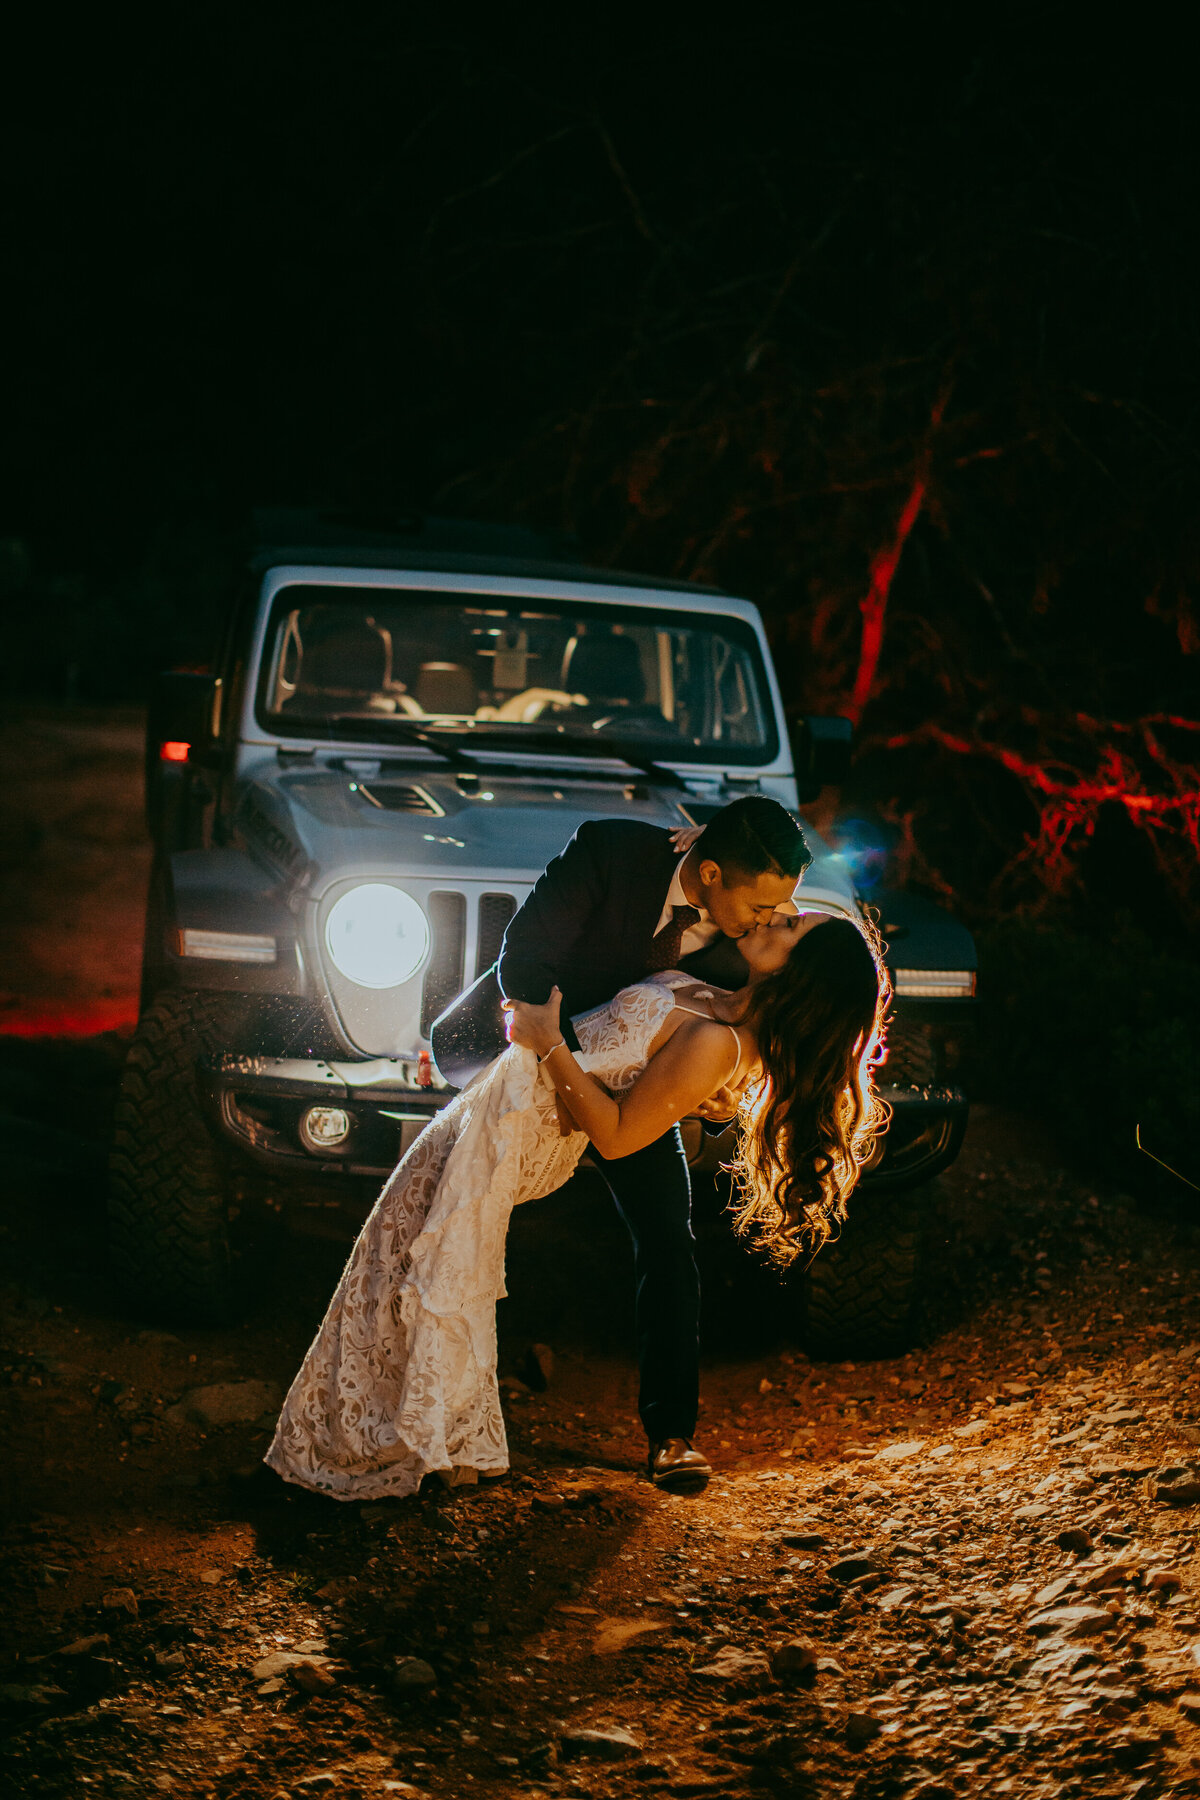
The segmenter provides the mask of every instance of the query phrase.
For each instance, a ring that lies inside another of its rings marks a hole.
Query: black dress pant
[[[593,1148],[591,1154],[632,1237],[635,1263],[637,1349],[640,1375],[639,1412],[650,1441],[694,1435],[698,1405],[699,1311],[700,1291],[691,1218],[690,1177],[679,1126],[629,1157],[607,1160]]]

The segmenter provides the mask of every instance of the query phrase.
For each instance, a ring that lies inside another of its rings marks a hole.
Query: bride
[[[778,915],[737,941],[751,976],[739,992],[713,989],[676,970],[649,977],[573,1021],[582,1054],[575,1056],[561,1037],[557,988],[546,1005],[509,1004],[509,1047],[437,1115],[398,1164],[359,1234],[331,1303],[284,1402],[265,1462],[284,1479],[339,1500],[368,1500],[412,1494],[430,1472],[454,1486],[508,1470],[508,1450],[496,1379],[496,1301],[504,1295],[504,1246],[511,1208],[561,1187],[591,1142],[609,1159],[650,1144],[723,1085],[740,1089],[734,1223],[780,1264],[819,1248],[845,1216],[846,1201],[887,1117],[872,1085],[889,987],[875,930],[820,914]]]

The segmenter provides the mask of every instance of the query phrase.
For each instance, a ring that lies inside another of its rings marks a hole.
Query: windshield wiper
[[[590,743],[581,737],[555,733],[526,733],[518,728],[519,735],[505,742],[505,749],[557,754],[571,759],[590,758],[622,761],[663,785],[683,788],[687,785],[675,770],[643,756],[625,745],[597,739]],[[476,753],[477,760],[483,752],[479,749]]]
[[[466,769],[478,769],[481,758],[460,748],[457,744],[440,741],[429,731],[406,720],[398,720],[388,716],[374,716],[365,721],[361,715],[344,714],[330,717],[327,721],[330,725],[361,728],[355,733],[366,740],[386,735],[391,740],[426,748],[447,762],[450,766]]]
[[[474,770],[493,764],[507,751],[557,754],[572,759],[588,758],[619,760],[664,786],[686,789],[687,785],[677,771],[644,756],[626,746],[597,740],[590,743],[583,739],[558,733],[527,733],[518,727],[512,738],[492,732],[479,732],[475,747],[470,753],[440,733],[407,720],[377,715],[367,720],[356,714],[333,715],[328,722],[333,726],[356,727],[363,739],[379,736],[429,749],[453,767]],[[489,738],[495,748],[484,748]]]

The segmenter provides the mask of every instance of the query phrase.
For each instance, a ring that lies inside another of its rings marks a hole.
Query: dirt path
[[[811,1365],[794,1342],[794,1300],[735,1245],[715,1208],[700,1205],[707,1352],[700,1440],[718,1466],[707,1493],[687,1500],[657,1493],[640,1477],[629,1329],[629,1250],[588,1177],[517,1216],[501,1330],[514,1473],[504,1483],[361,1508],[320,1500],[255,1473],[279,1397],[311,1337],[346,1252],[336,1237],[293,1234],[246,1326],[221,1333],[147,1330],[119,1310],[103,1279],[102,1149],[121,1043],[112,1037],[63,1042],[0,1038],[9,1172],[0,1202],[0,1368],[5,1506],[0,1781],[8,1793],[53,1796],[532,1795],[903,1796],[1200,1796],[1200,1330],[1196,1231],[1139,1216],[1128,1200],[1065,1176],[1027,1122],[980,1110],[961,1161],[929,1204],[925,1335],[908,1356],[856,1366]],[[55,886],[47,880],[35,935],[22,941],[51,945]],[[124,944],[129,920],[114,902],[108,929]],[[114,868],[89,864],[110,895]]]
[[[638,1478],[629,1361],[580,1335],[561,1343],[544,1393],[509,1382],[514,1474],[506,1484],[366,1507],[338,1505],[252,1477],[279,1389],[293,1371],[338,1268],[340,1246],[297,1239],[258,1318],[227,1334],[140,1331],[113,1311],[96,1276],[96,1188],[29,1174],[6,1219],[12,1279],[3,1292],[8,1507],[4,1764],[13,1792],[53,1795],[390,1793],[923,1795],[968,1793],[1133,1795],[1200,1793],[1200,1633],[1195,1504],[1150,1497],[1147,1472],[1196,1456],[1199,1380],[1193,1246],[986,1144],[1012,1122],[991,1119],[977,1135],[942,1207],[953,1222],[1015,1220],[1004,1289],[906,1358],[855,1367],[813,1366],[793,1347],[709,1362],[702,1436],[720,1471],[703,1497],[667,1498]],[[542,1257],[526,1242],[506,1364],[519,1367],[540,1303],[527,1278]],[[595,1199],[585,1192],[572,1213],[564,1196],[538,1245],[588,1225]],[[716,1302],[718,1334],[735,1335],[744,1298]],[[619,1302],[620,1257],[605,1255],[595,1280]]]

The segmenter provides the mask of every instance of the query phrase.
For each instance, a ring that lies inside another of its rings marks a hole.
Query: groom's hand
[[[506,1017],[506,1035],[510,1043],[532,1049],[539,1057],[544,1055],[563,1038],[560,1020],[562,994],[556,984],[547,1002],[540,1004],[504,999],[503,1006]]]

